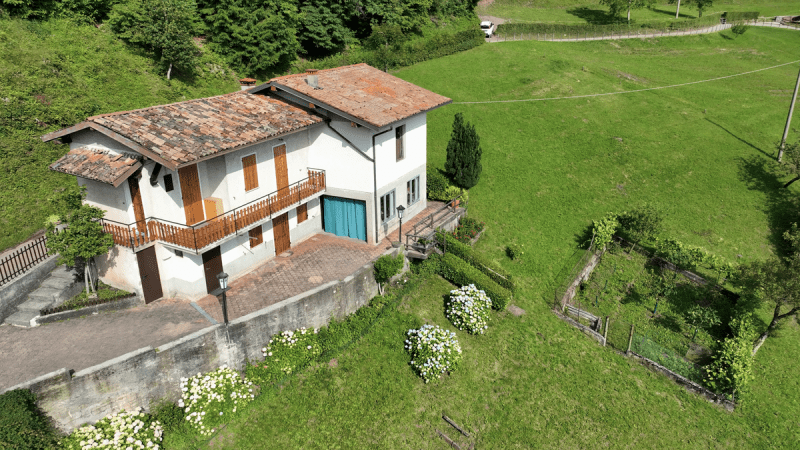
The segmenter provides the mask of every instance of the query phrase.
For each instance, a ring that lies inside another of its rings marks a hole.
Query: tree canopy
[[[479,137],[473,124],[464,121],[462,113],[457,113],[454,118],[452,134],[447,146],[447,155],[445,165],[445,171],[452,177],[455,184],[463,189],[469,189],[478,183],[482,170],[481,158],[482,154]]]
[[[650,6],[656,0],[600,0],[600,4],[607,6],[611,15],[615,17],[619,17],[623,11],[627,11],[627,21],[630,22],[631,18],[631,10]]]

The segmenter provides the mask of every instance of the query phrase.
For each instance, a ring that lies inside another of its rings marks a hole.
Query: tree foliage
[[[686,322],[695,327],[692,337],[693,340],[699,328],[702,328],[706,330],[721,323],[719,315],[713,308],[700,306],[701,305],[695,305],[686,312]]]
[[[749,315],[740,315],[731,320],[730,326],[732,331],[732,336],[724,340],[720,348],[715,354],[714,360],[706,369],[705,383],[714,390],[718,392],[728,392],[736,396],[742,393],[746,386],[753,378],[752,368],[755,357],[751,351],[752,341],[755,335],[753,329],[752,320]]]
[[[627,21],[630,22],[631,10],[634,9],[639,9],[644,7],[648,7],[654,3],[654,0],[600,0],[600,4],[608,6],[610,15],[614,17],[620,17],[623,11],[627,11]]]
[[[198,51],[192,39],[199,26],[199,18],[194,0],[129,0],[114,6],[109,15],[108,24],[114,32],[125,41],[145,47],[154,51],[156,58],[160,60],[168,78],[170,78],[172,66],[188,73],[193,71]]]
[[[200,12],[208,28],[211,42],[217,52],[223,54],[233,68],[242,73],[249,75],[274,69],[285,70],[296,57],[300,47],[297,35],[300,24],[300,16],[297,4],[291,1],[267,0],[244,1],[240,0],[225,0],[217,1],[203,0],[200,4]]]
[[[737,286],[741,288],[744,300],[754,308],[764,303],[773,309],[773,316],[767,328],[760,336],[753,346],[753,354],[757,351],[770,334],[777,326],[781,320],[797,313],[800,309],[800,254],[795,254],[787,258],[783,259],[775,257],[769,260],[752,262],[748,264],[741,265],[734,279]]]
[[[637,243],[653,239],[661,232],[664,215],[663,211],[659,206],[649,203],[644,203],[631,210],[621,213],[618,218],[620,228]]]
[[[482,169],[481,159],[482,151],[480,144],[480,139],[473,124],[464,121],[462,113],[457,113],[454,118],[452,134],[447,146],[447,155],[445,165],[445,171],[452,177],[455,184],[465,189],[469,189],[478,183]]]
[[[776,162],[775,171],[776,175],[781,176],[790,176],[793,177],[784,184],[784,188],[787,188],[795,182],[800,180],[800,141],[793,144],[787,144],[780,162]]]
[[[85,197],[85,190],[77,194],[73,191],[69,191],[54,199],[54,211],[61,223],[66,225],[66,229],[56,232],[56,224],[52,221],[47,222],[47,247],[50,254],[59,254],[59,264],[74,266],[78,263],[83,263],[85,272],[87,295],[90,285],[94,290],[94,280],[91,280],[91,263],[94,257],[108,252],[114,244],[113,237],[109,234],[105,233],[102,224],[98,221],[106,214],[102,209],[85,204],[80,201]]]
[[[310,56],[325,56],[342,50],[347,45],[355,41],[354,34],[345,24],[346,17],[344,5],[334,0],[326,1],[302,1],[300,8],[300,27],[298,31],[298,38],[304,53]]]

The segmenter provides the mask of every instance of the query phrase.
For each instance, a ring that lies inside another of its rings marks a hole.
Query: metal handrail
[[[462,195],[459,195],[446,202],[443,206],[419,221],[412,227],[412,231],[406,234],[406,247],[410,246],[410,239],[411,237],[419,239],[420,238],[427,239],[430,237],[435,235],[436,230],[433,226],[437,219],[435,216],[443,211],[450,209],[455,212],[459,206],[455,205],[455,201]],[[430,228],[431,231],[423,234],[418,232],[418,228],[421,225],[425,225],[421,229]],[[463,200],[464,209],[468,204],[468,200]],[[429,244],[425,246],[426,250],[429,248]],[[427,220],[431,223],[426,224]],[[444,217],[444,213],[443,215],[439,218]],[[402,235],[401,237],[400,236],[402,242]]]
[[[272,217],[276,212],[284,210],[325,189],[326,185],[325,170],[308,168],[309,176],[286,187],[267,194],[210,219],[191,225],[187,225],[152,216],[127,224],[107,219],[101,219],[104,228],[114,236],[116,244],[128,246],[133,249],[140,245],[159,240],[177,246],[195,250],[206,247],[228,236],[236,234],[241,230],[253,224]],[[200,244],[198,246],[198,232],[202,233]],[[163,239],[167,235],[171,239]],[[291,198],[296,195],[296,199]]]

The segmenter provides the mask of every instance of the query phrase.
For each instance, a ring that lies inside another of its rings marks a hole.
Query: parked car
[[[494,29],[494,24],[490,21],[482,21],[480,24],[481,29],[483,30],[487,38],[492,36]]]

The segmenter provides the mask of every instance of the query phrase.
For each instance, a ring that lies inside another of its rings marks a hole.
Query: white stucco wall
[[[326,173],[326,184],[327,188],[364,192],[373,192],[373,169],[372,162],[360,151],[350,146],[332,131],[326,127],[319,127],[310,131],[309,165],[313,168],[325,169]],[[358,130],[366,130],[362,128]]]
[[[71,139],[70,146],[71,150],[76,148],[85,147],[100,149],[109,150],[115,153],[123,152],[135,154],[139,153],[133,151],[123,144],[103,134],[92,129],[85,129],[69,135]]]
[[[130,223],[128,210],[129,208],[132,215],[132,209],[129,190],[127,182],[123,182],[119,187],[115,188],[108,184],[86,179],[81,177],[77,177],[78,186],[86,186],[86,196],[85,203],[94,206],[98,207],[106,211],[105,218],[122,224],[126,224]]]

